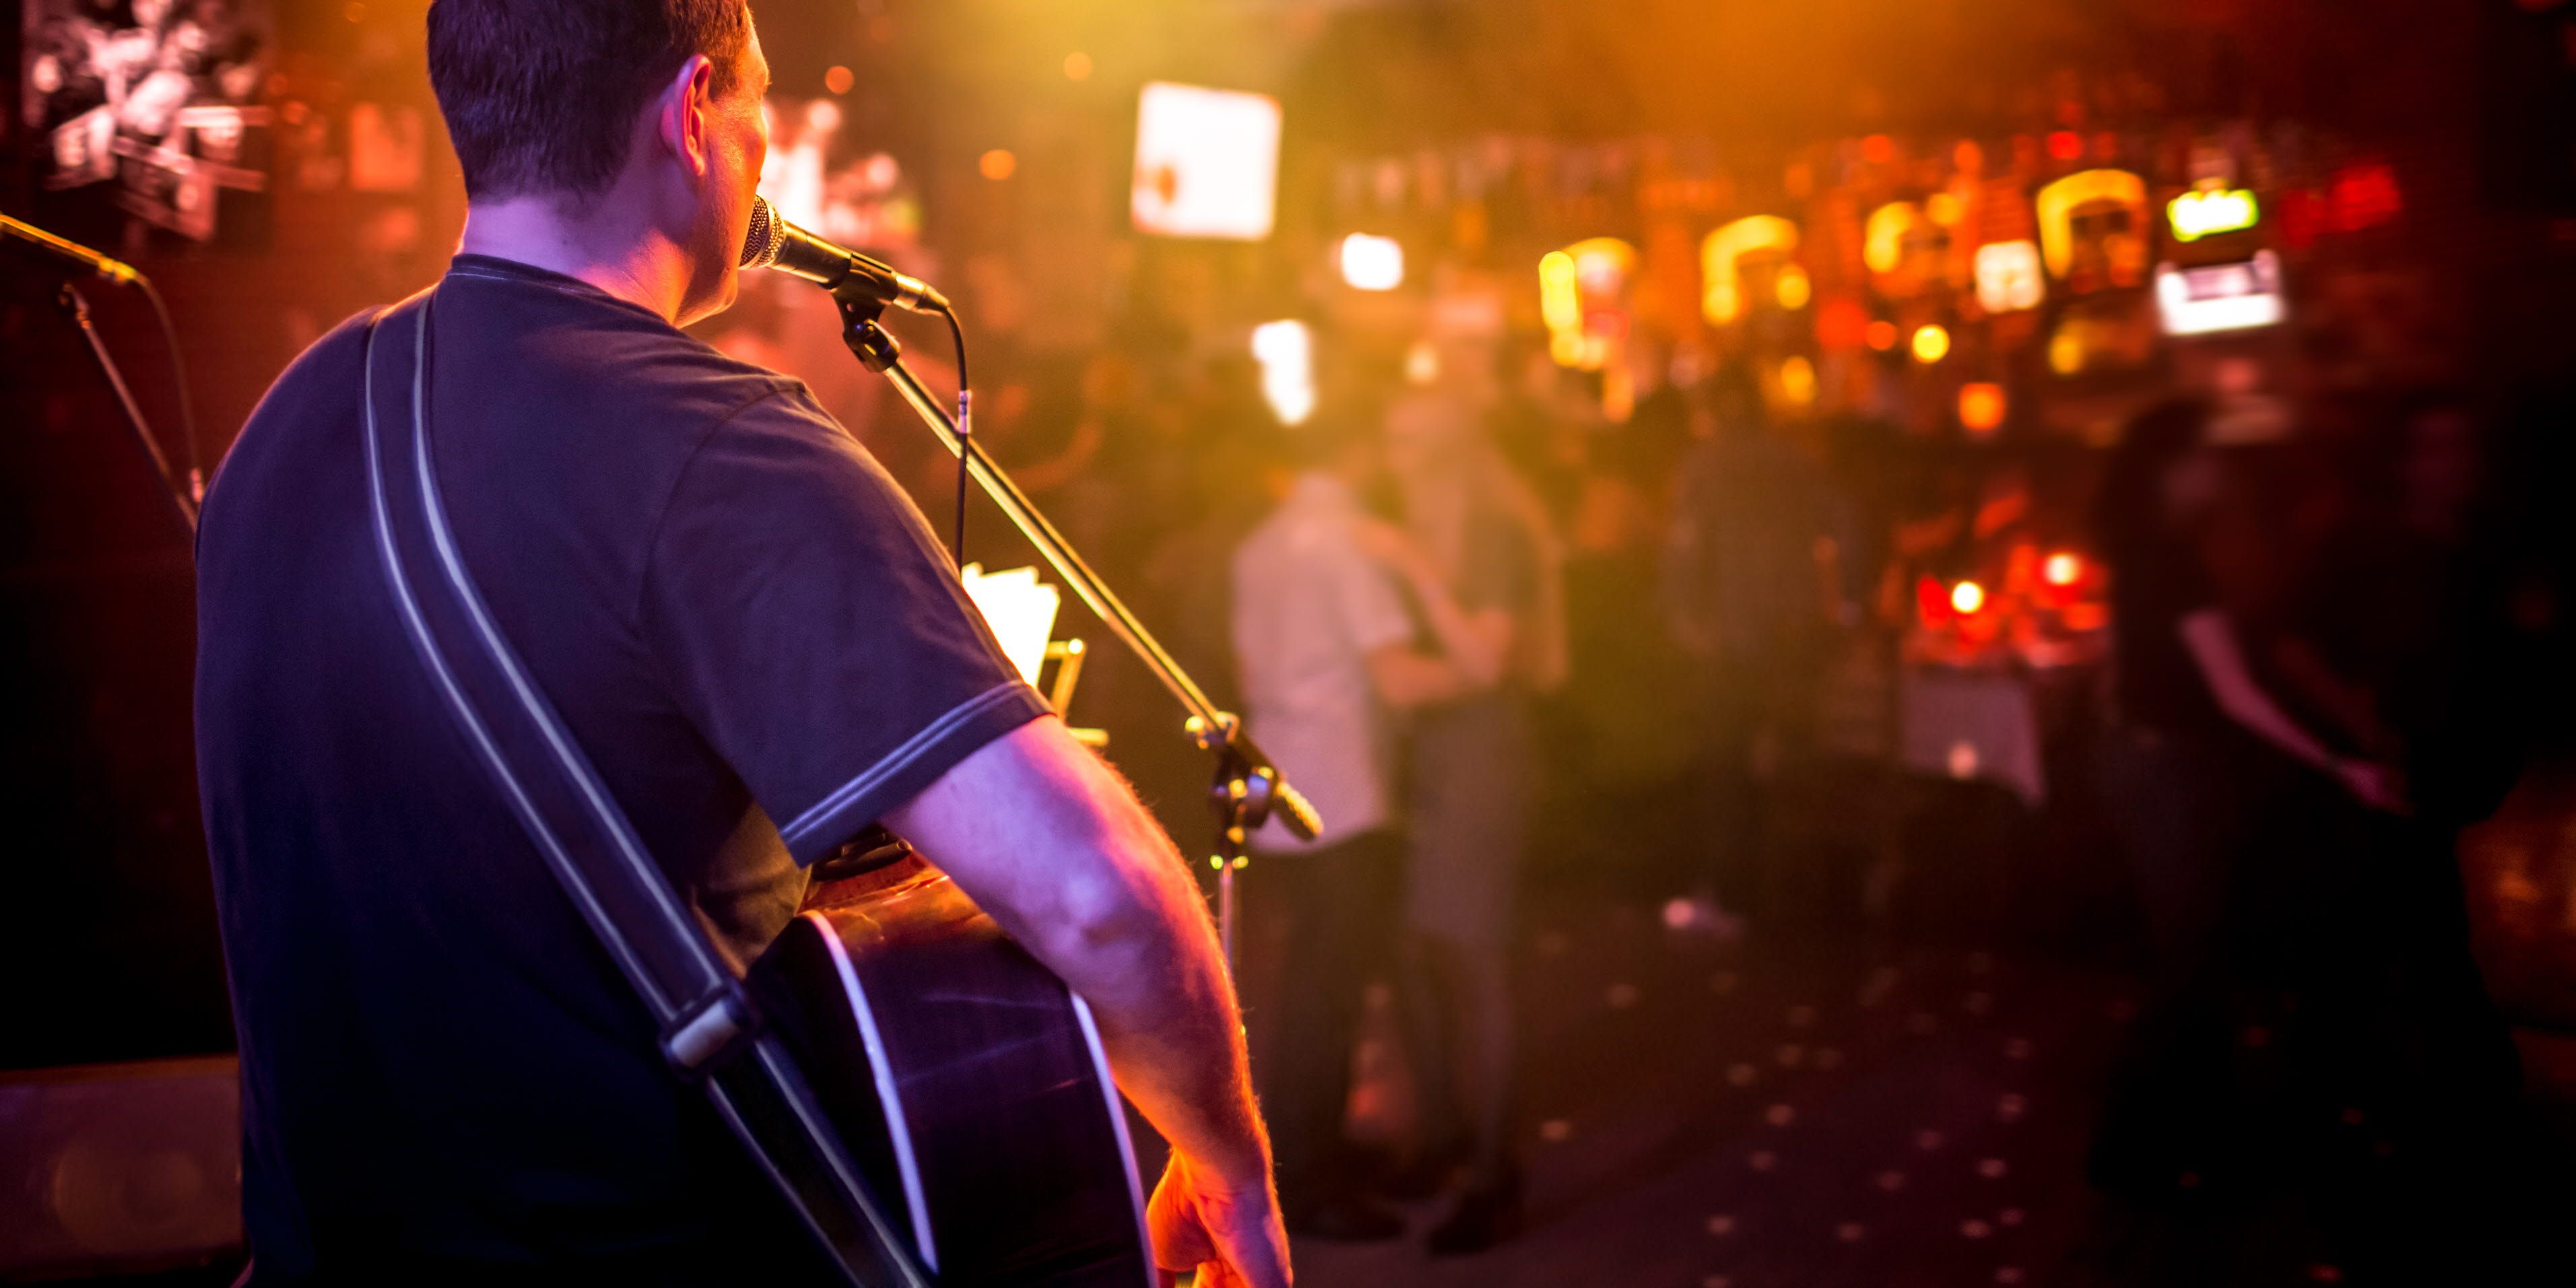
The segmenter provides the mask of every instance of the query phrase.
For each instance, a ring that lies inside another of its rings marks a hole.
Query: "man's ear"
[[[658,135],[665,150],[693,178],[703,177],[710,167],[709,142],[713,73],[712,62],[704,55],[693,55],[683,63],[658,98]]]

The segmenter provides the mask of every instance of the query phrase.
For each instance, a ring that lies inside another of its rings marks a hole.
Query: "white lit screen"
[[[1272,231],[1281,117],[1278,101],[1266,96],[1159,82],[1145,85],[1141,98],[1131,208],[1137,229],[1161,235],[1260,240]]]

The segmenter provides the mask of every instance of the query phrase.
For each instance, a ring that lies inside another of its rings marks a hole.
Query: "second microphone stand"
[[[1222,712],[988,454],[971,432],[971,421],[961,425],[901,362],[900,344],[880,325],[883,303],[836,293],[844,343],[868,370],[883,375],[1072,590],[1145,665],[1186,711],[1185,731],[1192,741],[1215,758],[1215,773],[1208,800],[1216,816],[1217,838],[1210,861],[1218,876],[1220,934],[1229,966],[1234,961],[1236,875],[1246,864],[1247,836],[1275,813],[1298,838],[1312,841],[1322,825],[1312,806],[1294,790],[1231,713]]]

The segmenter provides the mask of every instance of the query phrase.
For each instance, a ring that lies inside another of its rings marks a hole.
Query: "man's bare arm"
[[[1119,1086],[1187,1162],[1203,1191],[1214,1190],[1210,1228],[1229,1267],[1254,1284],[1286,1284],[1286,1256],[1270,1189],[1269,1147],[1252,1097],[1237,1001],[1202,899],[1172,843],[1125,783],[1051,717],[1044,717],[984,746],[885,820],[1091,1005]]]
[[[1445,656],[1420,652],[1405,642],[1375,648],[1365,655],[1364,663],[1373,689],[1381,703],[1398,711],[1456,701],[1473,695],[1491,686],[1478,682]]]

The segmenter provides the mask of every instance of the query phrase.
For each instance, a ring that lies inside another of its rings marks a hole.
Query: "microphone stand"
[[[120,370],[93,325],[87,300],[71,282],[65,281],[58,285],[55,305],[80,331],[93,357],[114,392],[131,431],[148,458],[158,480],[191,534],[197,530],[199,503],[176,481],[166,457]]]
[[[902,397],[1083,602],[1128,647],[1187,712],[1186,735],[1216,760],[1209,801],[1217,820],[1217,840],[1210,864],[1218,874],[1220,937],[1229,968],[1235,960],[1236,873],[1245,867],[1247,836],[1273,813],[1299,838],[1312,840],[1322,824],[1318,815],[1244,731],[1238,717],[1220,710],[981,446],[900,361],[900,344],[879,324],[884,304],[835,292],[845,344],[866,369],[885,376]]]

